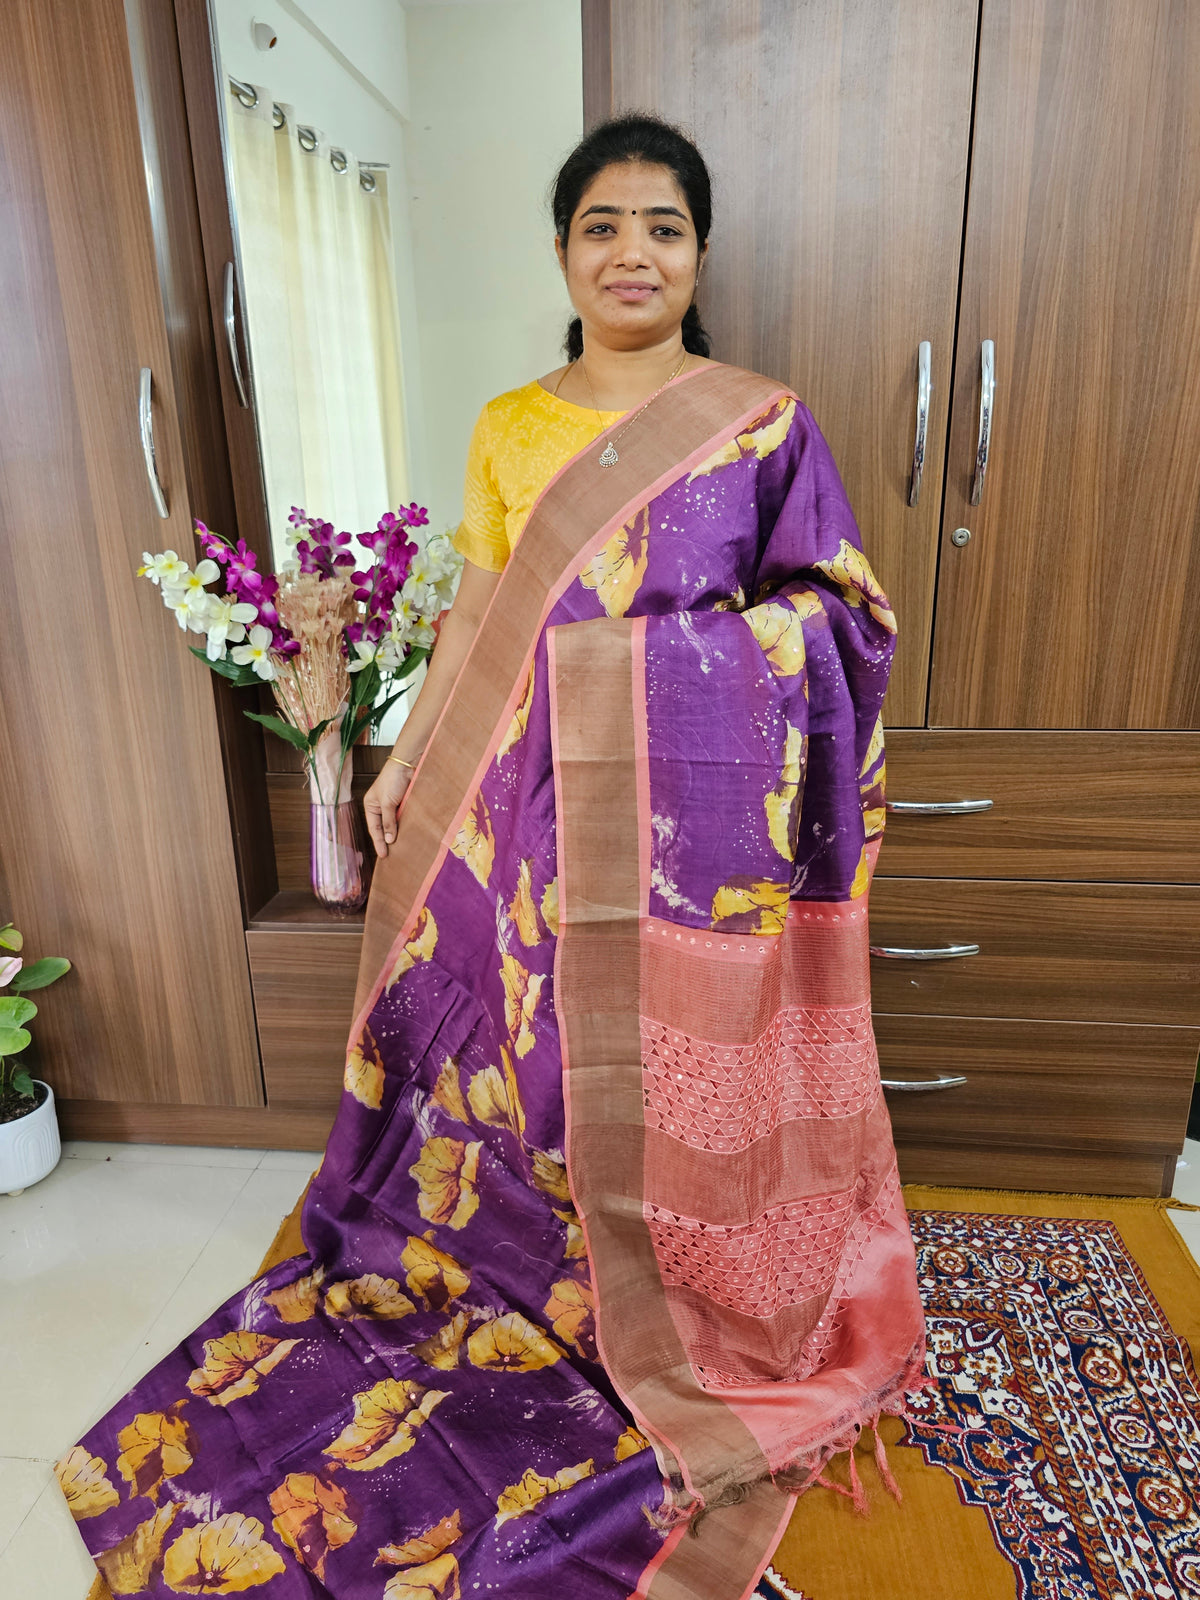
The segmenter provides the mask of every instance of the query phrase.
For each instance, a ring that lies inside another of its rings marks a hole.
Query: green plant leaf
[[[431,654],[430,650],[424,647],[413,647],[396,670],[391,676],[393,681],[398,681],[406,677],[412,672]]]
[[[228,659],[210,660],[203,649],[189,646],[190,651],[214,672],[231,682],[234,687],[252,687],[262,682],[250,664],[239,664]]]
[[[31,1040],[31,1036],[28,1031],[21,1027],[11,1027],[0,1025],[0,1057],[15,1055],[27,1047]]]
[[[0,948],[19,952],[23,947],[23,935],[10,923],[0,929]]]
[[[308,742],[305,734],[280,718],[245,710],[244,715],[269,729],[304,754],[308,753]]]
[[[61,978],[71,967],[70,961],[60,957],[46,957],[24,966],[8,986],[16,993],[20,993],[45,987]]]
[[[328,718],[313,726],[307,736],[307,749],[311,750],[315,748],[321,737],[330,726],[334,719]]]
[[[16,1092],[28,1098],[36,1098],[36,1087],[31,1074],[26,1069],[21,1068],[12,1075],[11,1084]]]
[[[32,1002],[16,996],[0,997],[0,1026],[7,1026],[18,1028],[37,1015],[37,1006]]]

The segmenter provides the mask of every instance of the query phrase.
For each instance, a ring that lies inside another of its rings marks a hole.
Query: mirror
[[[406,4],[398,0],[210,0],[223,117],[226,169],[237,250],[237,307],[251,371],[242,375],[256,413],[263,482],[276,567],[288,557],[288,519],[295,505],[355,534],[374,528],[382,514],[414,501],[429,509],[428,531],[454,530],[462,516],[462,475],[472,426],[485,401],[559,365],[569,306],[554,255],[547,195],[557,166],[583,130],[580,8],[576,0],[499,0]],[[402,701],[374,737],[390,744],[403,717]]]

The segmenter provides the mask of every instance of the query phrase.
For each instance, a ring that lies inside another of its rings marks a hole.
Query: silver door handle
[[[892,813],[915,815],[942,815],[975,813],[990,810],[993,806],[993,801],[989,799],[931,802],[906,801],[900,800],[885,802],[885,809]]]
[[[965,1084],[969,1080],[963,1075],[939,1075],[937,1079],[923,1080],[893,1080],[881,1079],[882,1087],[888,1089],[914,1092],[928,1092]]]
[[[146,471],[154,504],[160,518],[168,519],[169,512],[165,494],[157,471],[153,427],[152,402],[152,370],[148,367],[143,367],[140,372],[138,408],[139,432]]]
[[[235,314],[235,266],[231,261],[226,263],[224,275],[223,306],[223,317],[231,368],[238,399],[242,408],[248,408],[249,403],[238,350]]]
[[[948,944],[940,947],[894,947],[869,945],[869,955],[882,958],[927,961],[949,959],[975,955],[980,953],[980,945],[972,943]]]
[[[931,390],[931,343],[923,340],[918,346],[918,370],[915,438],[908,504],[912,508],[918,504],[926,448],[927,428]]]
[[[978,505],[981,499],[988,462],[995,387],[995,342],[987,338],[981,344],[981,385],[979,426],[975,469],[970,500],[972,506]]]

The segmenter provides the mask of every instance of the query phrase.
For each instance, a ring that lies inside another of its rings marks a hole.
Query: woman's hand
[[[364,798],[364,808],[368,829],[378,857],[387,857],[388,846],[395,838],[397,826],[397,811],[412,777],[412,770],[395,762],[387,761]]]

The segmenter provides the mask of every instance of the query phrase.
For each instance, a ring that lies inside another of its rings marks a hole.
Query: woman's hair
[[[587,188],[599,173],[611,165],[634,163],[663,166],[671,172],[686,200],[696,229],[699,249],[703,251],[711,225],[711,183],[706,163],[694,143],[678,129],[650,113],[626,113],[594,127],[571,152],[557,174],[552,195],[552,212],[555,230],[565,251],[571,221]],[[711,345],[693,300],[682,321],[683,346],[690,353],[708,357]],[[576,316],[567,328],[566,351],[569,361],[579,358],[583,348],[582,323]]]

